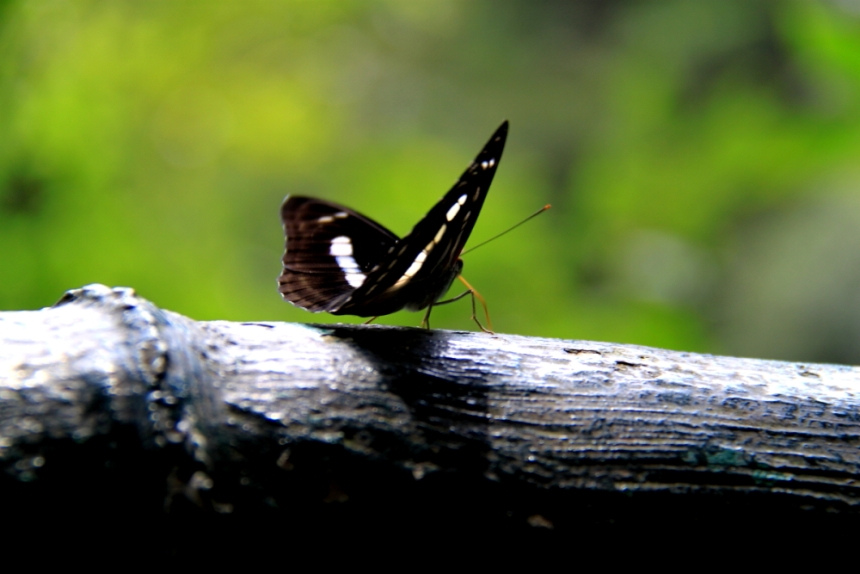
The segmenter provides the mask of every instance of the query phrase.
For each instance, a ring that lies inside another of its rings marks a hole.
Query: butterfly
[[[460,255],[477,219],[500,160],[508,132],[508,122],[504,121],[452,188],[405,237],[400,238],[380,224],[356,211],[329,201],[303,196],[287,196],[281,208],[281,216],[286,237],[286,249],[282,260],[283,269],[278,279],[280,293],[285,300],[308,311],[375,318],[404,309],[415,311],[427,308],[422,325],[429,329],[429,315],[433,306],[454,301],[468,294],[472,295],[473,319],[486,331],[474,314],[474,298],[477,293],[460,277],[469,290],[448,301],[439,301],[462,271],[463,263]]]

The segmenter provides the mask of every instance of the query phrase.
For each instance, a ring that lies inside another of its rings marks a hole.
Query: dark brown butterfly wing
[[[313,312],[336,312],[343,302],[366,278],[366,274],[398,241],[397,236],[372,220],[341,205],[309,197],[289,196],[282,205],[281,215],[286,236],[286,249],[283,259],[283,270],[279,278],[279,289],[285,300]]]
[[[508,131],[508,123],[504,121],[452,188],[404,238],[400,239],[370,218],[336,204],[304,197],[288,197],[282,208],[282,217],[287,237],[287,249],[283,259],[284,269],[279,279],[281,293],[285,299],[308,310],[369,317],[388,314],[402,309],[419,310],[433,304],[445,293],[462,268],[459,256],[476,222],[501,157]]]

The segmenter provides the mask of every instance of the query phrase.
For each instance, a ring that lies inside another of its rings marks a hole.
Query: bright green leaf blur
[[[465,276],[487,299],[498,332],[612,341],[769,358],[860,363],[860,3],[745,0],[702,2],[564,2],[516,0],[188,2],[13,1],[0,2],[0,309],[33,309],[53,304],[65,290],[96,282],[132,287],[159,306],[199,319],[325,322],[352,320],[308,313],[281,301],[276,286],[284,244],[278,213],[285,194],[310,194],[345,203],[404,235],[452,184],[503,119],[511,120],[511,133],[496,179],[472,239],[479,242],[551,202],[555,208],[531,223],[465,257]],[[467,300],[433,310],[435,328],[474,329]],[[378,322],[417,325],[422,315],[401,312]]]

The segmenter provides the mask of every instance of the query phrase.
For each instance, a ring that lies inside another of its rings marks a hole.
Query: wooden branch
[[[640,525],[713,516],[801,521],[807,525],[857,519],[860,500],[860,369],[846,366],[778,362],[694,354],[627,345],[391,327],[265,323],[197,322],[158,308],[128,290],[94,285],[68,292],[54,308],[0,314],[0,462],[5,470],[0,497],[25,509],[125,513],[271,513],[305,527],[322,524],[396,529],[444,520],[451,526],[563,531],[603,524]]]

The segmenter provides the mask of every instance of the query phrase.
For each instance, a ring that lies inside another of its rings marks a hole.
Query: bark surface
[[[812,525],[857,524],[860,489],[860,369],[847,366],[779,362],[695,354],[618,344],[391,327],[260,323],[197,322],[157,307],[128,290],[94,285],[68,292],[54,308],[0,314],[0,459],[4,504],[28,511],[167,515],[274,516],[296,528],[430,529],[562,532],[587,528],[638,528],[646,524],[733,521],[741,528],[751,520]]]

